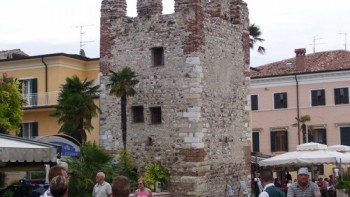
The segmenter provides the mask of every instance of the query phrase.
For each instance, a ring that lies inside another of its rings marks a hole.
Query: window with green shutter
[[[259,132],[254,132],[252,133],[253,147],[253,152],[260,152],[259,143]]]
[[[340,127],[340,131],[341,145],[345,145],[350,146],[350,127]]]
[[[326,102],[325,99],[326,101],[325,95],[325,91],[324,89],[320,89],[318,90],[311,90],[311,98],[312,106],[324,106]]]
[[[342,104],[349,104],[349,93],[348,88],[335,88],[334,91],[334,95],[335,105]]]
[[[38,122],[30,122],[26,123],[22,123],[22,124],[19,136],[21,137],[28,138],[30,139],[35,137],[38,136]]]
[[[258,95],[251,95],[251,110],[253,111],[258,110]]]
[[[288,135],[287,131],[271,131],[270,135],[271,143],[271,152],[277,152],[284,151],[288,151]]]
[[[308,142],[314,142],[323,144],[327,145],[327,134],[326,134],[327,132],[326,128],[313,128],[311,127],[308,131]]]
[[[274,93],[274,109],[288,108],[286,107],[288,107],[287,98],[287,93],[285,92],[281,92],[283,93]]]
[[[20,88],[24,97],[26,102],[26,106],[36,106],[37,104],[38,95],[37,97],[38,90],[37,79],[35,78],[31,79],[25,79],[19,80],[20,84]]]

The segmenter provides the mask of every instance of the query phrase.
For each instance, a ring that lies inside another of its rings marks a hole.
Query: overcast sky
[[[315,40],[315,52],[332,50],[345,49],[345,37],[344,33],[347,33],[348,40],[350,40],[350,24],[349,20],[350,12],[350,0],[245,0],[248,4],[250,12],[250,24],[254,23],[259,26],[263,34],[261,37],[266,41],[260,44],[266,48],[266,55],[261,55],[256,52],[251,51],[251,66],[257,66],[289,58],[295,57],[294,49],[301,48],[306,48],[307,53],[313,53],[314,49],[314,38]],[[349,50],[350,44],[347,48]]]
[[[82,35],[83,47],[88,57],[99,57],[99,28],[101,0],[3,0],[0,5],[0,50],[7,50],[19,48],[29,55],[37,55],[53,53],[79,53],[80,45],[80,27],[82,27]],[[257,66],[288,58],[295,57],[294,48],[306,48],[307,53],[312,53],[315,47],[315,52],[329,50],[345,49],[345,33],[350,41],[350,23],[348,19],[350,15],[350,0],[245,0],[248,4],[250,15],[250,22],[258,25],[263,33],[261,37],[266,41],[259,45],[266,47],[267,54],[261,55],[251,50],[251,66]],[[128,0],[128,16],[136,16],[136,0]],[[163,0],[165,13],[173,13],[173,0]]]

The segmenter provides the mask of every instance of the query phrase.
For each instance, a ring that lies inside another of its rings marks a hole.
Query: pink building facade
[[[308,114],[312,120],[306,122],[307,128],[306,136],[308,141],[317,142],[329,145],[341,144],[346,145],[350,145],[350,108],[349,99],[350,77],[350,52],[342,50],[322,52],[306,55],[305,49],[295,49],[296,56],[297,57],[254,68],[251,73],[250,100],[252,111],[251,115],[252,131],[252,146],[253,152],[258,152],[269,155],[274,155],[290,151],[295,151],[297,145],[303,143],[302,134],[298,129],[296,117],[301,117]]]

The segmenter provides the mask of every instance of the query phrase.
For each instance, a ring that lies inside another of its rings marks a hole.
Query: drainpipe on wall
[[[300,116],[299,101],[299,84],[298,79],[296,74],[293,76],[295,76],[296,84],[296,92],[297,108],[297,117],[299,120]],[[300,123],[301,122],[297,121],[298,133],[298,143],[300,146]]]
[[[41,60],[42,62],[45,66],[45,104],[48,104],[48,67],[46,62],[44,61],[44,57],[42,57]]]
[[[306,66],[305,65],[305,59],[306,49],[304,48],[298,48],[300,49],[295,49],[296,58],[295,71],[299,72],[301,71],[305,71]],[[296,89],[297,105],[297,117],[299,120],[300,116],[299,101],[299,83],[297,78],[297,74],[295,74],[296,85]],[[300,123],[301,122],[297,121],[298,131],[298,144],[300,144]]]

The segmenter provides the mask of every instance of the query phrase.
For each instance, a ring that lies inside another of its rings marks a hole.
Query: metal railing
[[[55,105],[57,104],[58,94],[60,92],[56,91],[58,92],[39,93],[33,94],[24,94],[22,95],[25,102],[24,107],[31,107],[48,106]]]

